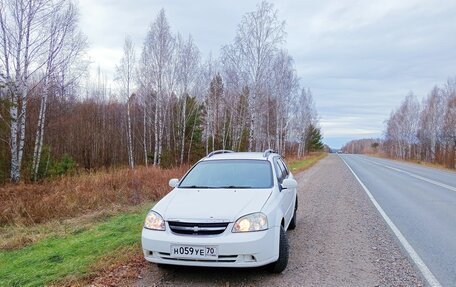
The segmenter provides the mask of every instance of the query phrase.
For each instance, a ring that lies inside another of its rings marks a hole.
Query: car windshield
[[[261,188],[268,188],[272,187],[272,174],[270,162],[263,160],[211,160],[209,161],[203,161],[197,164],[185,177],[181,182],[179,186],[181,188],[234,188],[238,189]]]

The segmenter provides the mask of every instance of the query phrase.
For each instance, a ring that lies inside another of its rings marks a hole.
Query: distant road
[[[369,191],[387,215],[409,243],[442,286],[456,286],[456,173],[407,163],[358,155],[341,155],[341,157],[349,166]]]

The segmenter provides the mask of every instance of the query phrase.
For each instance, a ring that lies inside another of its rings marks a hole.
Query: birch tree
[[[152,110],[153,100],[156,96],[156,90],[154,90],[154,79],[153,81],[154,73],[149,58],[150,51],[146,41],[145,42],[139,59],[138,66],[136,73],[136,77],[138,89],[138,94],[140,97],[143,107],[143,149],[145,165],[148,166],[148,152],[152,150],[152,114]]]
[[[400,107],[396,110],[392,112],[390,117],[387,122],[387,128],[385,134],[385,140],[391,147],[390,151],[395,155],[393,156],[403,159],[410,159],[415,156],[416,150],[416,146],[418,142],[418,128],[420,112],[420,105],[415,96],[411,92],[403,101]]]
[[[180,37],[178,37],[177,50],[177,78],[180,88],[179,94],[181,95],[182,109],[180,125],[181,125],[180,132],[181,141],[180,158],[180,164],[182,164],[184,160],[187,117],[187,98],[189,95],[189,91],[192,89],[197,77],[200,59],[200,53],[190,34],[186,42]]]
[[[77,15],[77,9],[74,4],[65,0],[56,2],[52,9],[50,16],[48,30],[49,38],[47,44],[48,48],[42,85],[42,90],[40,98],[40,106],[35,141],[32,166],[33,179],[37,180],[41,158],[41,156],[44,140],[44,133],[46,117],[46,113],[48,102],[48,96],[52,91],[52,87],[56,86],[57,74],[60,71],[64,72],[68,65],[73,64],[75,59],[80,57],[82,52],[86,47],[86,43],[85,39],[77,29],[78,18]],[[65,79],[60,86],[66,86]]]
[[[172,60],[175,47],[175,40],[171,33],[169,24],[166,18],[165,11],[162,9],[153,23],[146,37],[144,48],[150,62],[150,69],[152,72],[152,76],[154,79],[154,89],[156,92],[154,112],[154,135],[155,139],[154,144],[154,165],[159,165],[160,163],[162,152],[162,137],[164,125],[165,107],[167,93],[166,89],[167,83],[167,79],[169,84],[170,75],[173,71]]]
[[[417,131],[420,142],[422,157],[423,160],[434,162],[435,159],[440,148],[443,143],[442,141],[444,117],[445,104],[443,96],[441,94],[441,90],[435,86],[427,98],[423,103],[421,114],[420,112],[419,130]]]
[[[295,137],[298,143],[297,156],[301,157],[309,151],[309,147],[308,144],[311,131],[313,127],[317,126],[317,113],[314,104],[312,94],[310,89],[302,88],[301,92],[298,97],[294,111],[294,119],[293,128],[295,131]]]
[[[209,85],[209,91],[206,102],[206,109],[207,113],[206,120],[208,123],[208,128],[210,132],[211,144],[212,145],[211,149],[212,151],[216,149],[216,140],[219,136],[219,128],[218,126],[220,121],[219,116],[222,104],[222,100],[224,91],[224,87],[223,82],[221,76],[217,73],[212,80]]]
[[[275,113],[275,149],[281,154],[285,155],[285,142],[286,132],[292,118],[291,111],[294,101],[293,97],[299,87],[297,75],[293,67],[293,61],[291,56],[289,56],[287,52],[282,50],[276,56],[273,63],[273,78],[270,82],[272,85],[271,90],[273,94],[272,97],[275,103],[269,107],[268,114]],[[299,103],[297,113],[308,112],[310,109],[309,104],[304,89],[303,91],[305,95],[301,94],[303,102]],[[304,126],[308,124],[307,119],[303,118],[300,124]],[[275,109],[275,111],[271,111],[271,109]]]
[[[456,79],[449,79],[443,87],[434,87],[423,101],[421,106],[413,94],[407,95],[398,108],[392,111],[390,116],[386,122],[385,137],[381,147],[386,154],[393,158],[410,159],[416,159],[429,162],[441,164],[454,169],[456,160]]]
[[[76,8],[71,0],[0,0],[0,68],[4,75],[0,77],[0,135],[1,157],[11,154],[11,164],[0,161],[0,181],[7,168],[13,180],[19,180],[24,137],[30,145],[28,157],[33,160],[31,169],[36,180],[41,162],[56,162],[68,152],[82,168],[89,169],[127,164],[131,167],[143,163],[147,166],[153,153],[153,165],[171,166],[194,160],[213,149],[260,150],[273,147],[283,154],[297,151],[301,157],[308,151],[309,134],[318,130],[318,120],[310,90],[300,88],[292,57],[281,47],[285,40],[284,26],[272,4],[261,2],[254,11],[244,15],[232,43],[223,47],[219,59],[208,55],[202,65],[200,51],[191,36],[183,38],[172,33],[164,11],[160,11],[151,24],[144,40],[139,60],[135,65],[134,48],[127,36],[122,60],[117,67],[117,76],[120,89],[113,94],[101,67],[95,77],[88,75],[84,87],[78,87],[78,66],[81,42],[76,29],[77,17]],[[449,150],[451,135],[444,124],[444,144]],[[445,115],[445,124],[451,125],[451,109]],[[24,128],[27,122],[32,122],[35,126]],[[52,147],[52,154],[45,147]]]
[[[242,143],[244,132],[248,124],[249,112],[248,99],[250,94],[247,81],[247,77],[243,68],[243,61],[240,50],[235,47],[235,45],[227,45],[222,48],[222,53],[220,61],[222,64],[222,78],[224,81],[225,98],[227,98],[226,102],[228,102],[227,108],[231,115],[231,145],[233,149],[240,151]]]
[[[47,51],[50,34],[46,29],[48,21],[52,14],[56,5],[52,1],[40,0],[1,0],[0,5],[0,29],[1,57],[2,63],[5,69],[7,79],[10,84],[9,95],[10,106],[9,110],[10,118],[10,152],[11,156],[10,175],[12,182],[19,182],[21,175],[21,168],[25,142],[27,107],[30,81],[31,77],[45,65],[46,60],[43,54]]]
[[[256,11],[245,14],[240,24],[233,44],[235,48],[239,50],[243,64],[242,68],[245,72],[250,92],[249,100],[248,100],[250,116],[249,137],[249,143],[248,150],[253,151],[254,138],[257,122],[257,115],[256,111],[259,99],[262,95],[263,89],[266,85],[267,75],[272,59],[280,44],[284,43],[285,31],[284,29],[285,23],[278,19],[278,12],[274,8],[272,4],[265,2],[261,2],[258,6]]]
[[[454,169],[456,168],[456,77],[447,80],[445,84],[441,90],[441,93],[445,103],[445,110],[443,122],[442,137],[445,147],[444,163],[448,167]]]
[[[200,92],[200,101],[204,103],[205,112],[204,127],[204,137],[203,137],[205,144],[205,151],[207,155],[209,152],[209,139],[212,139],[212,124],[211,117],[212,113],[211,106],[208,105],[208,101],[210,96],[210,84],[216,72],[217,68],[217,62],[213,59],[211,53],[203,65],[202,69],[198,83],[201,87]]]
[[[131,103],[133,99],[134,94],[131,93],[135,63],[135,52],[133,44],[130,38],[127,36],[125,39],[123,50],[123,56],[119,64],[116,68],[118,77],[121,87],[121,94],[123,94],[126,99],[127,111],[127,131],[128,153],[129,164],[130,168],[134,168],[133,144],[132,135],[131,110]]]
[[[444,122],[444,137],[446,141],[447,147],[447,158],[448,156],[447,165],[448,167],[453,169],[456,168],[456,93],[448,98],[447,106],[445,111]]]

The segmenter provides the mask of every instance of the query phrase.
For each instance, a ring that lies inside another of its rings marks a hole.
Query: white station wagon
[[[214,267],[248,267],[267,266],[271,272],[280,273],[287,267],[289,250],[286,230],[296,228],[296,212],[298,204],[296,190],[298,184],[280,156],[272,150],[268,150],[263,153],[239,152],[220,150],[211,153],[196,163],[181,179],[170,179],[169,184],[174,189],[154,206],[147,215],[142,232],[142,247],[146,261],[162,264]]]

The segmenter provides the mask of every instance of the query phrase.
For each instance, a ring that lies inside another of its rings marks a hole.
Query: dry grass
[[[315,164],[320,160],[327,156],[327,153],[323,152],[313,152],[301,158],[294,157],[290,158],[286,158],[286,163],[293,173],[298,173],[303,171],[311,167]]]
[[[144,256],[139,245],[134,245],[122,248],[114,254],[110,254],[105,256],[95,264],[90,266],[90,273],[84,276],[79,276],[70,275],[63,278],[55,284],[50,286],[78,287],[87,286],[129,286],[126,282],[133,284],[138,278],[142,269],[149,263],[144,260]]]
[[[36,184],[21,184],[17,185],[9,184],[0,187],[0,226],[10,225],[19,226],[27,226],[54,221],[59,221],[80,216],[95,211],[106,211],[124,208],[130,206],[135,206],[147,201],[157,200],[170,191],[168,184],[169,179],[175,177],[181,177],[188,168],[186,165],[178,168],[168,169],[162,169],[154,167],[138,167],[133,170],[127,169],[121,169],[84,175],[63,177],[57,180]]]
[[[424,166],[442,170],[447,171],[455,171],[455,169],[447,166],[444,164],[428,162],[416,159],[407,159],[393,158],[383,153],[379,153],[375,154],[366,154],[366,155],[374,157],[379,158],[397,161],[407,163],[411,163]]]

